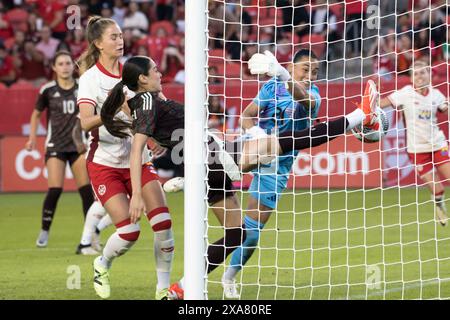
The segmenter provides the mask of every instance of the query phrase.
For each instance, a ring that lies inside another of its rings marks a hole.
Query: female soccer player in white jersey
[[[407,85],[401,89],[394,92],[387,97],[381,100],[380,105],[382,107],[392,106],[397,110],[402,112],[405,123],[407,135],[407,151],[412,162],[415,165],[417,174],[425,183],[431,192],[435,203],[435,211],[436,217],[440,224],[445,226],[448,220],[444,198],[444,187],[440,181],[439,176],[440,175],[448,182],[450,178],[450,159],[447,142],[444,134],[437,125],[437,112],[443,112],[448,113],[448,102],[445,96],[438,90],[431,86],[431,75],[430,68],[424,61],[418,60],[413,65],[411,76],[412,85]],[[435,175],[434,168],[440,173]]]
[[[376,104],[377,92],[372,81],[368,87],[367,92],[371,91],[364,99],[361,107],[345,117],[304,130],[282,133],[278,136],[269,136],[260,131],[252,140],[228,142],[221,148],[221,144],[211,135],[208,145],[208,201],[221,224],[225,229],[225,237],[208,246],[208,256],[207,273],[211,272],[238,246],[245,240],[245,233],[241,227],[242,221],[240,204],[232,189],[232,181],[240,178],[239,172],[247,172],[257,166],[263,160],[270,160],[274,157],[290,151],[316,146],[327,142],[364,122],[370,125],[373,120],[372,113]],[[140,192],[141,171],[139,161],[148,138],[152,137],[162,145],[172,148],[179,144],[179,140],[173,141],[173,133],[184,128],[184,106],[174,101],[159,98],[158,93],[161,89],[161,74],[152,60],[148,57],[139,56],[128,59],[123,68],[123,79],[112,90],[103,106],[101,117],[104,125],[110,133],[119,138],[127,139],[131,133],[130,128],[134,134],[134,138],[131,150],[131,175],[133,190],[131,203],[132,221],[136,220],[143,211],[144,205]],[[124,85],[137,94],[127,102],[133,117],[133,121],[113,117],[121,109],[126,97],[123,91]],[[179,283],[171,288],[181,299],[183,295]]]
[[[110,297],[109,270],[114,259],[128,251],[138,239],[140,232],[139,224],[130,220],[129,196],[131,196],[130,163],[131,138],[121,139],[112,136],[103,125],[100,117],[101,109],[111,89],[121,81],[122,67],[119,61],[123,54],[123,45],[122,32],[114,20],[105,18],[94,17],[89,20],[86,32],[89,45],[88,50],[80,57],[80,70],[82,74],[79,81],[78,104],[80,108],[80,117],[83,130],[90,132],[90,142],[87,159],[88,171],[94,191],[109,214],[117,230],[108,240],[101,255],[94,260],[94,287],[99,297],[106,298]],[[154,233],[154,249],[156,264],[157,278],[156,299],[167,299],[169,295],[170,275],[173,257],[174,245],[171,223],[171,219],[163,191],[153,167],[148,165],[149,155],[147,150],[142,155],[141,163],[142,189],[142,197],[145,204],[146,214]],[[127,119],[127,115],[122,111],[116,115],[120,118]]]
[[[45,147],[46,151],[45,158],[46,167],[48,172],[48,190],[43,205],[41,230],[35,245],[39,247],[46,247],[48,243],[49,233],[59,198],[62,192],[67,161],[72,171],[82,200],[84,216],[88,220],[92,216],[102,215],[103,209],[94,201],[94,197],[86,169],[86,164],[83,154],[85,150],[80,131],[78,135],[72,135],[73,130],[77,127],[77,116],[79,111],[76,102],[76,93],[78,89],[78,81],[73,78],[74,63],[69,52],[60,51],[55,54],[52,65],[56,79],[41,87],[36,105],[31,117],[29,139],[26,144],[26,148],[29,152],[34,149],[36,144],[36,129],[43,111],[47,110],[48,129]],[[91,235],[89,235],[89,242],[84,242],[84,237],[76,252],[87,255],[99,253],[91,245]]]

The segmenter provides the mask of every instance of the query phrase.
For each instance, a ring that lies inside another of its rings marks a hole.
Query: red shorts
[[[432,170],[435,166],[438,167],[446,163],[450,162],[450,159],[448,147],[445,147],[437,151],[426,153],[408,153],[411,160],[411,162],[415,164],[417,173],[419,176],[423,176]]]
[[[102,165],[89,161],[87,163],[88,172],[93,189],[98,199],[103,205],[113,196],[120,193],[123,193],[131,196],[132,192],[131,184],[130,169],[128,168],[115,168]],[[158,180],[158,176],[153,166],[146,164],[142,166],[142,186],[151,181]]]

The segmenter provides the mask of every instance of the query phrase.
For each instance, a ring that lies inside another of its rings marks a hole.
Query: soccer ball
[[[381,108],[377,108],[375,113],[376,119],[377,124],[378,122],[378,129],[368,128],[361,125],[357,126],[351,130],[354,136],[359,140],[363,142],[370,143],[378,142],[382,138],[386,135],[389,128],[389,122],[385,112]]]

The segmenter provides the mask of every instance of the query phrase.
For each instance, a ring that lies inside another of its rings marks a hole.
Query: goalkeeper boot
[[[231,279],[227,279],[224,277],[222,277],[222,286],[224,290],[224,294],[225,298],[230,299],[239,299],[240,297],[235,279],[229,280]]]
[[[366,117],[363,124],[366,127],[376,130],[378,130],[379,124],[376,120],[376,110],[378,103],[378,92],[375,84],[373,80],[369,80],[366,85],[364,93],[362,99],[361,103],[358,107],[366,114]]]
[[[442,201],[438,203],[437,202],[435,211],[436,215],[436,218],[438,221],[442,226],[446,226],[447,224],[448,219],[446,207],[444,202]]]
[[[170,300],[184,300],[184,291],[180,284],[177,282],[173,284],[169,287]]]
[[[47,246],[48,242],[49,235],[49,231],[43,230],[41,230],[38,237],[36,241],[36,246],[40,248],[43,248]]]
[[[101,256],[100,256],[95,259],[93,263],[94,275],[94,288],[96,292],[101,298],[105,299],[110,297],[110,292],[109,273],[109,269],[105,268],[100,262]]]

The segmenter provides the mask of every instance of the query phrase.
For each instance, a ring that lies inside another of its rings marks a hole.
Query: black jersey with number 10
[[[42,112],[47,108],[47,117],[48,125],[47,129],[46,150],[48,152],[73,152],[77,151],[76,147],[72,138],[72,130],[75,125],[79,110],[76,101],[78,86],[77,80],[71,89],[66,90],[60,87],[56,81],[51,81],[43,86],[40,91],[36,104],[35,109]]]

